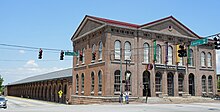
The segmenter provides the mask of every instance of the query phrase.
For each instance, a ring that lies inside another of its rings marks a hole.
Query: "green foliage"
[[[2,85],[4,80],[3,79],[0,74],[0,93],[4,92],[3,91],[3,87],[4,89],[3,85]]]
[[[217,87],[219,91],[220,89],[220,78],[217,82]]]

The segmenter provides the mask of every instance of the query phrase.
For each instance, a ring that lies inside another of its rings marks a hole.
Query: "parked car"
[[[4,97],[0,97],[0,108],[2,108],[6,109],[7,107],[7,101]]]

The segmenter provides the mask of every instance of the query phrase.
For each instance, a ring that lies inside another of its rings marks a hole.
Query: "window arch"
[[[98,91],[101,92],[102,92],[102,72],[100,70],[98,73]]]
[[[208,88],[209,92],[213,92],[213,85],[212,81],[212,77],[211,74],[208,78]]]
[[[94,80],[95,80],[94,76],[94,72],[92,72],[91,75],[91,92],[94,92],[94,85],[95,87],[94,83],[95,85]]]
[[[157,45],[156,52],[156,63],[162,63],[162,52],[161,47],[158,43]]]
[[[200,59],[201,63],[201,66],[205,66],[205,52],[201,52],[200,57],[201,61]]]
[[[131,81],[132,83],[131,78],[132,76],[130,75],[132,75],[130,71],[126,71],[125,74],[125,78],[127,82],[124,82],[128,84],[124,84],[126,85],[123,87],[125,87],[125,91],[131,91]],[[127,85],[127,88],[126,86]]]
[[[194,66],[194,59],[193,50],[191,48],[189,51],[189,58],[188,62],[189,66]]]
[[[76,78],[76,91],[78,94],[79,88],[79,77],[77,73]]]
[[[210,67],[212,66],[212,56],[210,52],[207,54],[207,66]]]
[[[131,60],[131,46],[130,42],[126,41],[128,42],[125,42],[125,47],[124,45],[125,51],[124,49],[125,60]]]
[[[172,46],[168,46],[168,63],[166,64],[171,65],[173,64],[173,50]]]
[[[82,86],[81,92],[84,92],[84,73],[82,73],[81,78],[81,88]]]
[[[102,57],[102,53],[103,45],[101,40],[99,43],[99,58],[101,61]]]
[[[157,72],[155,78],[155,92],[162,92],[162,85],[161,87],[162,83],[162,76],[160,72]]]
[[[95,54],[95,47],[96,47],[94,43],[92,47],[92,51],[91,58],[93,55],[94,52]],[[93,57],[92,60],[93,61],[94,61]]]
[[[121,42],[118,40],[116,40],[115,43],[115,59],[120,59],[121,51]]]
[[[114,92],[120,92],[120,80],[121,82],[120,75],[120,70],[116,70],[114,73]]]
[[[206,76],[204,74],[202,77],[202,93],[206,93]]]
[[[149,50],[150,52],[149,45],[148,43],[144,43],[143,47],[144,45],[144,62],[147,63],[149,62],[150,54]]]

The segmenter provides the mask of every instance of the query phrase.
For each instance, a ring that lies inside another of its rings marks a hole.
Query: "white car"
[[[7,107],[7,101],[4,97],[0,97],[0,108],[2,108],[6,109]]]

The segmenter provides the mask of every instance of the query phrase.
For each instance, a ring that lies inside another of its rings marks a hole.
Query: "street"
[[[139,103],[121,104],[117,103],[105,104],[101,104],[81,105],[70,105],[60,104],[36,100],[28,99],[13,97],[7,97],[8,101],[8,108],[6,109],[0,109],[1,112],[220,112],[220,104],[218,103],[202,103],[182,104],[149,104]]]

